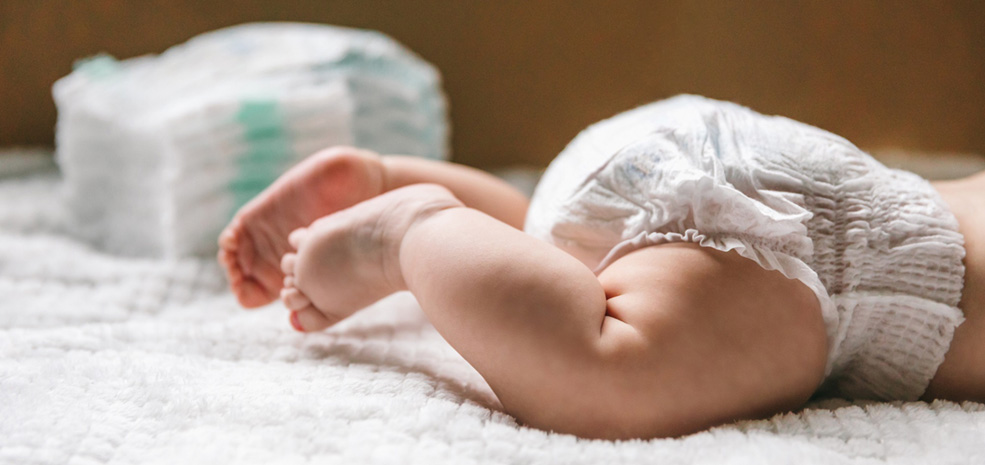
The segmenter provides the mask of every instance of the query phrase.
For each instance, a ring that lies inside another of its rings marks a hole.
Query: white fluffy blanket
[[[121,463],[455,463],[985,463],[985,406],[974,403],[867,403],[830,400],[766,420],[742,422],[677,439],[621,442],[593,441],[522,427],[502,411],[484,381],[440,338],[408,295],[393,296],[326,333],[302,335],[289,328],[286,311],[275,305],[252,312],[238,309],[211,259],[164,262],[118,258],[95,251],[67,236],[57,200],[56,173],[0,179],[0,464]]]

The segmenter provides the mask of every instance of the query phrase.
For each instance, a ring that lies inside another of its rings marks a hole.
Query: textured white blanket
[[[48,174],[0,180],[0,464],[121,463],[576,463],[985,463],[985,404],[867,403],[829,400],[772,419],[727,425],[680,439],[623,442],[591,441],[522,427],[502,412],[486,384],[433,330],[409,295],[393,296],[323,334],[300,335],[289,328],[286,312],[276,305],[250,312],[237,308],[216,265],[207,259],[166,262],[124,259],[96,252],[67,236],[57,196],[57,174]]]

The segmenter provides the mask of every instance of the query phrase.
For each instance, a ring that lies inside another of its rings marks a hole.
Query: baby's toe
[[[297,250],[308,234],[308,228],[298,228],[293,231],[289,234],[288,239],[289,244]]]
[[[320,331],[333,325],[338,320],[333,320],[328,318],[313,306],[309,306],[302,309],[298,310],[292,312],[290,318],[291,325],[298,331],[303,332],[307,332]]]
[[[303,293],[297,289],[292,287],[293,288],[286,288],[282,289],[280,295],[285,307],[291,310],[299,310],[311,305],[311,301]]]
[[[241,271],[236,267],[228,267],[225,269],[228,282],[234,286],[238,286],[244,281],[244,277]]]
[[[233,219],[230,223],[219,235],[218,243],[221,249],[230,252],[235,252],[238,246],[239,242],[237,231],[241,229],[239,219]]]
[[[235,254],[223,249],[220,249],[217,254],[217,258],[218,262],[222,265],[224,269],[228,270],[232,268],[236,267]]]
[[[281,265],[281,271],[287,276],[293,276],[295,267],[297,260],[297,255],[293,253],[287,253],[282,257],[280,267]]]
[[[220,248],[217,254],[217,259],[225,271],[231,282],[236,282],[241,281],[244,277],[244,272],[239,255],[244,251],[238,250],[240,245],[234,245],[230,243],[234,239],[222,239],[232,234],[228,228],[220,237]],[[238,244],[238,240],[234,241]]]

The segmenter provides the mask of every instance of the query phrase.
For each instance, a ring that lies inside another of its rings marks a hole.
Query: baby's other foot
[[[255,198],[241,208],[220,236],[218,259],[224,267],[232,289],[241,305],[248,308],[257,307],[273,301],[281,288],[284,277],[278,264],[283,254],[291,250],[287,238],[290,232],[319,218],[350,206],[377,195],[384,189],[383,167],[378,154],[348,147],[335,147],[315,154],[293,167]]]
[[[289,242],[298,252],[285,254],[280,264],[285,274],[285,288],[281,295],[286,306],[292,311],[291,324],[301,331],[317,331],[328,327],[390,294],[406,289],[399,263],[400,244],[405,234],[417,221],[445,209],[463,206],[445,187],[431,184],[418,184],[397,189],[365,201],[350,208],[319,219],[306,228],[301,228],[290,234]]]

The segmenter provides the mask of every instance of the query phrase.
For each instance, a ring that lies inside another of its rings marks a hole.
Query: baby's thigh
[[[648,369],[636,372],[637,382],[650,387],[644,401],[653,403],[654,410],[679,417],[678,423],[709,426],[737,419],[760,418],[799,407],[812,395],[822,380],[827,357],[827,337],[818,301],[812,291],[799,281],[788,279],[778,272],[766,270],[735,253],[726,253],[692,244],[665,244],[641,249],[616,261],[598,276],[608,296],[608,315],[631,327],[634,331],[614,331],[612,336],[646,344],[639,363]],[[621,346],[619,341],[609,341],[614,346]]]

